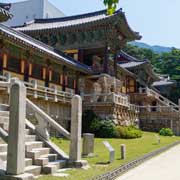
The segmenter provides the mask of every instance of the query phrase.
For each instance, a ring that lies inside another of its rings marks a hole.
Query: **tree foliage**
[[[105,7],[106,5],[108,7],[107,11],[109,15],[113,14],[115,11],[117,7],[117,5],[119,2],[119,0],[104,0]]]

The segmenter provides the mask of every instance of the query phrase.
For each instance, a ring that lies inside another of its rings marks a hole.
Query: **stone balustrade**
[[[73,92],[71,93],[58,90],[57,86],[55,85],[49,88],[49,87],[42,86],[38,84],[37,80],[33,80],[30,82],[23,82],[25,85],[27,89],[27,95],[36,98],[42,98],[46,100],[46,101],[49,100],[57,102],[60,101],[60,102],[69,103],[71,102],[71,99],[74,94]],[[11,76],[9,72],[6,76],[0,76],[0,87],[3,88],[7,87],[7,82],[10,80]],[[8,91],[9,93],[9,89],[8,87]]]
[[[130,106],[129,101],[129,97],[127,95],[119,93],[120,94],[112,93],[95,93],[91,94],[84,94],[83,97],[84,103],[93,103],[97,104],[110,103],[114,103],[114,104],[123,106],[128,107]]]

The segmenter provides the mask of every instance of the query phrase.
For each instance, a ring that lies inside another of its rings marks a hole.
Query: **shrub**
[[[83,112],[82,119],[82,132],[84,133],[88,133],[92,132],[93,133],[90,128],[90,127],[92,123],[97,117],[95,113],[91,110],[87,110]]]
[[[173,136],[173,131],[169,128],[162,128],[159,132],[160,135],[165,136]]]
[[[92,130],[90,131],[94,133],[96,137],[105,138],[111,138],[116,137],[116,128],[114,124],[111,120],[102,120],[97,118],[95,119],[94,119],[92,123],[90,129]]]
[[[125,126],[118,126],[116,127],[117,137],[127,139],[139,138],[142,137],[142,131],[139,129],[133,126],[123,127]]]

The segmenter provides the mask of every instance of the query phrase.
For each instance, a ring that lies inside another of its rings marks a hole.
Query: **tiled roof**
[[[138,62],[142,62],[142,60],[140,60],[128,54],[122,50],[121,50],[119,54],[118,53],[118,57],[122,57],[128,60],[129,61]]]
[[[35,49],[40,52],[43,53],[47,54],[65,65],[69,65],[77,69],[82,72],[91,73],[91,69],[90,67],[83,64],[75,60],[68,56],[67,56],[61,52],[57,52],[54,48],[47,45],[29,36],[25,35],[25,34],[8,27],[2,24],[0,24],[0,35],[5,36],[8,38],[9,38],[21,43],[23,45],[25,45]]]
[[[4,7],[0,5],[0,21],[6,21],[10,18],[13,16],[9,13],[9,11],[3,8]]]
[[[147,61],[144,61],[140,62],[131,62],[120,64],[121,67],[126,68],[133,68],[147,63]]]
[[[75,28],[78,27],[85,25],[89,26],[90,25],[99,24],[104,25],[108,23],[110,24],[114,21],[118,22],[117,21],[117,18],[121,17],[121,21],[120,23],[126,24],[127,30],[132,35],[136,37],[136,39],[140,39],[142,37],[136,32],[132,31],[127,22],[125,15],[122,11],[121,9],[112,14],[113,15],[107,15],[106,10],[98,11],[96,12],[79,15],[66,17],[59,18],[41,19],[36,19],[33,21],[28,23],[21,27],[13,27],[17,29],[17,30],[24,31],[34,31],[41,30],[56,29],[60,29],[65,30],[63,29],[68,29],[71,27]]]
[[[175,81],[167,80],[159,80],[161,81],[157,81],[152,84],[152,86],[161,86],[172,85],[176,83]]]

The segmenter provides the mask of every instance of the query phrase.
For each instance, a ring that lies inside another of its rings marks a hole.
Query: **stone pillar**
[[[25,130],[26,100],[26,88],[23,83],[16,79],[17,80],[12,81],[10,93],[10,111],[9,130],[8,145],[7,166],[7,174],[10,175],[19,175],[24,173],[25,163]]]
[[[121,146],[121,159],[126,159],[126,146],[127,145],[123,144]]]
[[[81,160],[81,138],[82,120],[82,98],[78,95],[74,95],[71,102],[71,128],[70,145],[69,163],[70,166],[74,166],[79,168],[87,165],[87,161],[85,161]]]
[[[82,152],[83,156],[89,156],[93,155],[94,151],[94,134],[86,133],[84,133],[83,136],[83,154]]]
[[[72,104],[71,111],[71,134],[70,151],[70,161],[75,162],[81,160],[81,138],[82,120],[82,100],[80,96],[79,95],[75,95],[72,99],[71,106]]]

